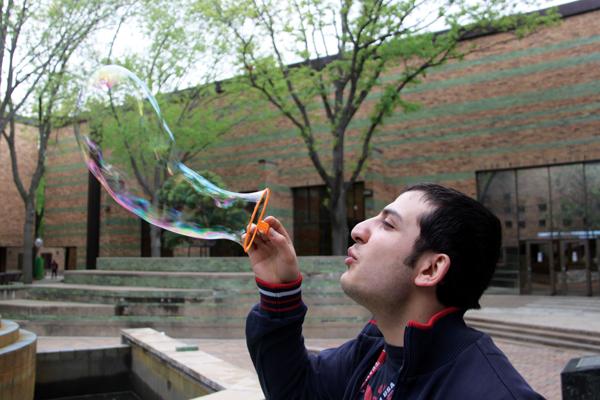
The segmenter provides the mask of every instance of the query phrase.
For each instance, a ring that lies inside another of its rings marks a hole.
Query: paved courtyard
[[[537,391],[550,400],[561,400],[560,373],[570,359],[584,355],[582,352],[532,344],[526,344],[497,339],[496,343],[507,355],[517,369]],[[197,344],[201,350],[211,354],[240,367],[254,370],[243,339],[185,339],[186,342]],[[38,351],[49,351],[63,349],[73,349],[95,347],[113,346],[120,343],[120,337],[39,337],[38,344]],[[310,348],[329,348],[340,344],[345,340],[339,339],[309,339],[306,344]]]

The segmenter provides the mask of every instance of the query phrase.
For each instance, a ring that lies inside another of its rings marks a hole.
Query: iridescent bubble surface
[[[204,176],[181,162],[180,151],[175,144],[175,137],[163,117],[158,103],[145,84],[129,70],[115,65],[107,65],[95,71],[81,91],[78,106],[80,117],[87,122],[76,128],[76,136],[88,168],[100,182],[115,201],[128,210],[152,224],[176,233],[198,239],[228,239],[242,244],[242,238],[256,205],[265,194],[265,190],[251,193],[238,193],[224,190],[217,183],[219,178],[209,173]]]

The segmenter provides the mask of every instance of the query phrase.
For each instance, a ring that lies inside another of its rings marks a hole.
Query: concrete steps
[[[247,258],[196,259],[184,258],[153,259],[149,258],[99,258],[97,270],[66,271],[63,282],[37,283],[25,291],[5,295],[0,303],[0,311],[41,335],[54,335],[101,336],[118,335],[120,329],[148,327],[167,332],[174,337],[242,338],[244,334],[246,316],[252,306],[259,301],[259,294]],[[304,327],[305,334],[314,337],[353,337],[370,318],[370,314],[346,297],[339,285],[339,277],[344,270],[343,257],[301,257],[300,262],[304,277],[303,292],[310,309]]]
[[[467,316],[465,319],[468,325],[485,332],[496,338],[500,338],[522,342],[533,343],[554,347],[573,349],[587,352],[600,353],[600,337],[594,332],[577,329],[541,326],[476,317]]]
[[[81,336],[118,336],[121,329],[148,327],[165,332],[173,337],[244,338],[246,314],[260,299],[247,258],[174,258],[162,259],[140,258],[99,258],[97,270],[67,271],[64,282],[37,283],[25,289],[17,288],[5,291],[0,298],[0,312],[40,335]],[[369,313],[344,295],[339,284],[339,277],[344,270],[343,257],[301,257],[300,262],[303,275],[303,298],[310,308],[302,331],[309,338],[349,338],[354,336],[370,318]],[[472,317],[467,312],[467,319],[473,327],[489,332],[494,337],[596,352],[600,352],[600,343],[588,332],[574,332],[567,329],[556,331],[534,325],[502,322],[498,318]],[[548,313],[557,310],[564,313],[584,309],[598,311],[598,302],[591,299],[567,299],[515,296],[490,296],[488,307],[501,306],[513,309],[528,307]]]
[[[119,302],[115,304],[103,304],[59,301],[46,301],[22,299],[0,301],[0,309],[4,315],[8,315],[12,318],[30,318],[43,319],[47,315],[58,316],[69,318],[85,318],[90,316],[94,318],[109,317],[145,317],[220,318],[245,318],[251,308],[259,299],[255,296],[251,301],[240,302],[232,301],[222,302],[217,299],[210,299],[200,303],[187,303]],[[310,315],[314,317],[325,318],[337,318],[342,315],[361,316],[367,320],[371,316],[365,309],[350,301],[344,303],[324,305],[312,300],[308,300]]]
[[[97,269],[109,271],[142,271],[189,272],[251,272],[250,264],[247,258],[225,257],[191,258],[184,257],[164,258],[126,257],[99,257],[97,260]],[[335,272],[340,273],[345,270],[344,261],[344,256],[306,256],[299,258],[299,264],[303,274],[310,275],[314,273]]]
[[[190,338],[238,339],[245,337],[245,318],[209,318],[155,317],[116,317],[109,319],[90,318],[86,320],[78,319],[63,319],[47,317],[17,321],[28,329],[37,333],[41,336],[118,336],[121,329],[149,327],[164,332],[171,337]],[[368,319],[350,317],[342,318],[317,318],[307,317],[303,329],[304,336],[310,339],[345,338],[349,339],[354,337],[368,321]]]
[[[54,302],[35,300],[20,299],[18,300],[6,300],[0,301],[0,309],[4,315],[12,315],[35,317],[43,315],[70,316],[84,316],[93,315],[97,317],[102,316],[111,316],[115,315],[115,309],[114,305],[102,304],[67,302]]]
[[[64,277],[64,283],[69,284],[104,286],[154,287],[184,289],[198,289],[229,290],[256,289],[254,274],[250,272],[179,272],[157,271],[124,271],[90,270],[81,270],[79,271],[66,271]],[[303,286],[307,288],[317,288],[321,289],[332,286],[339,287],[339,273],[316,273],[304,276]]]
[[[81,302],[105,304],[150,302],[165,303],[180,303],[201,302],[213,296],[214,291],[210,289],[184,289],[153,287],[115,286],[87,285],[79,284],[37,284],[29,288],[28,292],[19,292],[19,298],[25,298],[33,300]]]

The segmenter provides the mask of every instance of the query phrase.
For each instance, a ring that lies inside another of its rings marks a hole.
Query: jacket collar
[[[469,328],[464,324],[463,316],[466,310],[450,307],[432,316],[426,324],[410,321],[407,325],[404,335],[404,364],[401,377],[408,378],[433,371],[455,358],[468,346],[481,337],[482,333]]]

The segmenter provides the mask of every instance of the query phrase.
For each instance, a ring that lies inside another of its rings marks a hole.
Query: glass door
[[[526,242],[526,276],[525,280],[527,284],[526,292],[534,294],[548,294],[552,295],[556,294],[555,259],[555,249],[552,241],[537,241],[531,240]]]
[[[592,283],[589,242],[586,238],[582,240],[561,240],[560,245],[560,272],[559,280],[561,293],[569,295],[583,295],[592,296]]]

